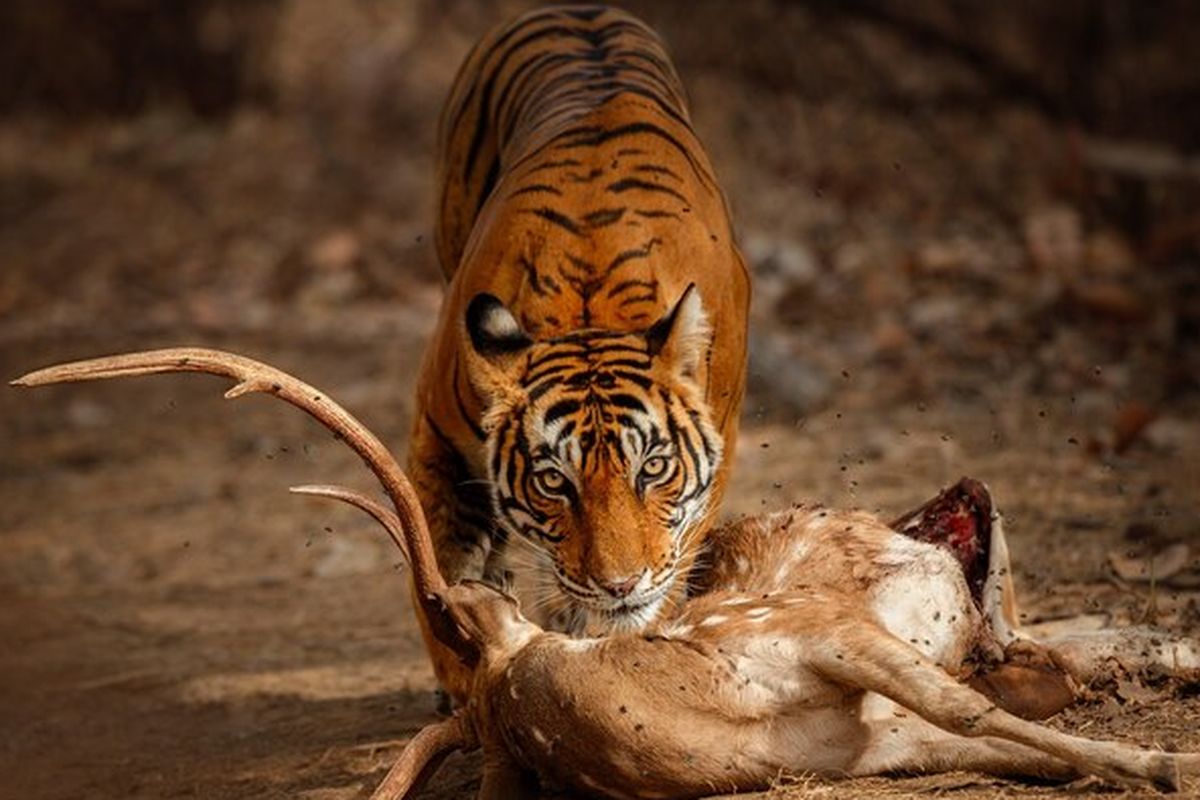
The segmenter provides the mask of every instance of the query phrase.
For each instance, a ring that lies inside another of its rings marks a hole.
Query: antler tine
[[[286,372],[246,357],[224,351],[204,348],[168,348],[65,363],[32,372],[10,382],[14,386],[26,387],[160,373],[197,372],[224,376],[238,382],[224,394],[229,399],[256,392],[271,394],[306,412],[348,444],[375,474],[395,508],[409,556],[416,587],[428,614],[433,596],[446,588],[446,584],[438,569],[425,518],[416,494],[396,460],[377,437],[348,412],[322,392]]]
[[[473,749],[477,744],[461,716],[457,715],[427,726],[420,730],[407,745],[382,782],[371,795],[371,800],[401,800],[410,796],[417,791],[434,772],[443,760],[454,750]]]
[[[295,494],[333,498],[358,508],[372,517],[383,526],[406,560],[409,560],[408,548],[404,536],[402,524],[394,512],[371,498],[357,491],[345,487],[321,484],[323,485],[305,485],[289,487],[289,491]]]

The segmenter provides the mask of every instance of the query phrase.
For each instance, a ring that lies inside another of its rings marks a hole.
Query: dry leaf
[[[1187,544],[1180,542],[1168,546],[1148,558],[1140,555],[1132,555],[1127,551],[1111,551],[1108,556],[1109,563],[1118,577],[1130,581],[1145,582],[1166,580],[1187,567],[1190,559],[1190,549]]]

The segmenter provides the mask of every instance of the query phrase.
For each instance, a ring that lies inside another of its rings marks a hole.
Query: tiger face
[[[487,436],[487,469],[496,519],[521,565],[517,574],[534,576],[532,613],[546,615],[555,626],[572,631],[601,632],[638,629],[656,618],[696,556],[691,534],[706,514],[723,447],[695,377],[709,343],[709,331],[698,292],[690,286],[673,309],[643,332],[579,331],[550,341],[532,341],[503,303],[489,295],[476,295],[467,312],[467,327],[476,361],[471,367],[472,381],[488,405],[482,424]]]

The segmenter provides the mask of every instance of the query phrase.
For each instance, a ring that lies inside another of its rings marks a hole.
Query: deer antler
[[[395,800],[409,796],[420,788],[451,751],[473,749],[479,745],[468,720],[458,711],[453,717],[425,727],[409,742],[383,781],[371,796],[371,800]],[[292,493],[332,498],[356,507],[365,512],[382,525],[402,552],[407,550],[401,522],[391,510],[362,493],[345,487],[330,485],[303,485],[289,488]]]
[[[362,423],[324,393],[286,372],[249,358],[224,351],[204,348],[169,348],[71,362],[31,372],[10,382],[12,386],[26,387],[163,373],[198,372],[228,377],[238,382],[224,394],[228,400],[252,393],[270,393],[309,414],[347,444],[360,456],[382,485],[395,508],[395,514],[359,494],[355,503],[373,515],[386,527],[410,563],[421,609],[450,648],[468,661],[476,655],[476,649],[455,626],[444,625],[445,608],[439,599],[447,584],[438,569],[424,514],[414,489],[391,453]],[[330,487],[302,487],[302,493],[321,494],[347,499],[346,491]]]
[[[360,492],[344,487],[332,485],[315,484],[289,487],[289,491],[295,494],[332,498],[356,507],[365,512],[382,525],[402,554],[406,561],[410,560],[403,524],[392,510]]]

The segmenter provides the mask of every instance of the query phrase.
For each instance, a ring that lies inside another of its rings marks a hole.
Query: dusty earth
[[[705,138],[731,197],[757,284],[751,388],[727,514],[753,513],[803,499],[900,513],[965,473],[987,481],[1006,515],[1027,622],[1086,616],[1094,625],[1152,621],[1174,631],[1200,632],[1200,395],[1197,391],[1200,286],[1193,213],[1195,178],[1147,175],[1102,157],[1123,140],[1083,134],[948,54],[930,55],[879,23],[761,2],[717,32],[691,23],[717,14],[712,4],[637,5],[672,41]],[[435,717],[434,682],[424,659],[394,551],[356,514],[285,494],[297,482],[371,483],[354,457],[298,413],[261,397],[225,403],[218,379],[184,376],[0,394],[0,796],[18,798],[364,798],[413,731]],[[258,62],[272,100],[243,103],[220,117],[198,117],[167,102],[129,117],[71,119],[28,111],[0,119],[0,375],[7,378],[54,361],[153,346],[202,343],[268,359],[332,393],[402,453],[411,412],[411,381],[441,296],[430,237],[433,116],[458,60],[481,29],[521,4],[452,3],[443,18],[428,5],[284,3]],[[1200,693],[1195,686],[1152,686],[1135,679],[1104,688],[1054,722],[1062,728],[1150,745],[1200,749]],[[1093,780],[1052,788],[959,775],[838,782],[784,777],[768,797],[1109,797],[1120,792]],[[456,756],[422,796],[469,798],[479,782],[477,759]],[[1145,182],[1138,226],[1109,202],[1132,183]],[[760,50],[735,49],[748,30],[767,36]],[[1143,566],[1161,552],[1153,582]]]

